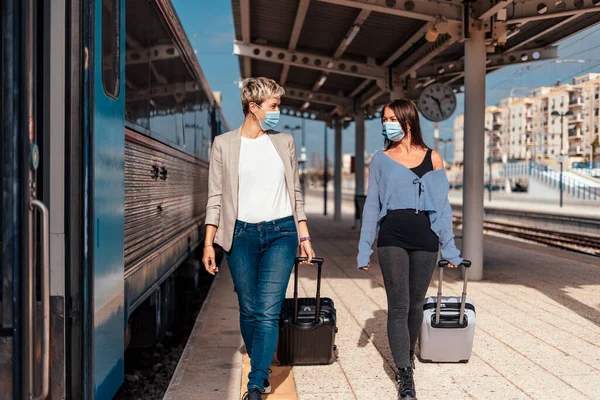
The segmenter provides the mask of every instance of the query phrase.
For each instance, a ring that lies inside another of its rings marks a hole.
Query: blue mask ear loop
[[[256,114],[252,113],[254,115],[258,122],[260,127],[263,131],[263,132],[267,130],[265,129],[264,129],[261,122],[263,122],[263,120],[260,120],[260,119]],[[256,107],[257,107],[265,112],[265,120],[266,118],[266,111],[256,103],[255,102]]]

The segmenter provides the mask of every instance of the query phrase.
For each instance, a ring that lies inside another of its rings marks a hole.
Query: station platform
[[[537,198],[534,194],[522,193],[514,193],[492,192],[492,201],[488,201],[488,192],[484,193],[484,207],[489,208],[524,211],[529,212],[543,213],[548,215],[582,217],[598,219],[600,223],[600,201],[586,200],[587,201],[573,199],[565,196],[563,207],[560,207],[558,200],[552,200]],[[458,206],[462,205],[462,191],[452,190],[449,193],[449,201],[454,206]]]
[[[417,362],[415,376],[418,400],[439,399],[600,399],[600,276],[597,258],[494,237],[485,236],[484,281],[469,283],[469,297],[473,298],[478,312],[473,356],[467,364],[437,364]],[[322,295],[333,298],[337,309],[339,331],[336,341],[340,358],[333,364],[326,366],[278,367],[274,362],[271,381],[274,391],[264,399],[337,400],[396,400],[392,357],[387,338],[387,302],[381,273],[375,254],[369,272],[356,270],[358,231],[353,228],[353,206],[343,201],[343,220],[337,223],[322,215],[322,198],[308,195],[307,202],[310,229],[316,253],[325,259],[323,274]],[[243,354],[243,343],[239,332],[237,302],[228,269],[225,264],[214,282],[164,399],[169,400],[205,399],[210,400],[240,399],[245,390],[245,377],[248,372],[247,358]],[[300,295],[313,295],[316,285],[316,270],[308,266],[301,269]],[[462,287],[458,271],[447,271],[445,294],[459,295]],[[428,295],[435,294],[438,277],[434,275]],[[288,298],[292,295],[290,284]]]

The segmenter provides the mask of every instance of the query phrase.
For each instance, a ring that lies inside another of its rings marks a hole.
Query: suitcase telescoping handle
[[[440,324],[441,314],[442,288],[443,276],[443,272],[444,268],[451,264],[446,260],[441,260],[438,262],[439,272],[439,280],[437,297],[436,314],[436,324]],[[459,318],[459,325],[463,326],[464,317],[467,292],[467,273],[468,269],[471,265],[471,261],[467,260],[463,260],[463,262],[458,266],[463,266],[466,268],[464,272],[463,289],[461,298],[461,302]]]
[[[313,258],[311,262],[312,264],[316,264],[318,268],[317,275],[316,303],[315,312],[315,323],[318,323],[320,319],[320,292],[322,269],[322,265],[324,261],[322,258]],[[297,323],[298,311],[298,279],[299,281],[298,267],[301,262],[308,261],[307,257],[297,257],[295,260],[294,283],[294,309],[293,320],[294,324]]]

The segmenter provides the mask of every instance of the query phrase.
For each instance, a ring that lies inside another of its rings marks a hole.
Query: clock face
[[[419,98],[418,103],[418,107],[423,116],[429,120],[434,122],[438,122],[447,119],[452,115],[456,108],[457,103],[455,94],[450,87],[440,83],[434,83],[424,89]]]

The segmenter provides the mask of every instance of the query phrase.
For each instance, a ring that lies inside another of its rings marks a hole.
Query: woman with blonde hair
[[[270,78],[250,78],[243,81],[241,92],[242,111],[246,117],[241,127],[216,137],[212,146],[209,170],[209,189],[205,223],[206,227],[203,261],[206,270],[213,275],[218,271],[213,243],[223,247],[239,302],[241,332],[251,364],[245,400],[259,400],[262,394],[271,392],[268,380],[269,367],[278,342],[278,326],[280,311],[299,245],[301,255],[311,261],[314,255],[307,225],[299,177],[295,143],[292,136],[274,130],[280,117],[279,106],[285,90]]]
[[[418,112],[414,103],[408,100],[396,100],[382,107],[383,135],[385,139],[385,150],[377,152],[373,155],[370,165],[368,193],[363,212],[363,220],[359,244],[358,267],[367,271],[374,240],[378,234],[377,249],[388,301],[388,338],[397,369],[398,399],[417,399],[413,376],[414,351],[423,319],[423,302],[436,265],[438,252],[441,248],[442,257],[449,261],[451,268],[463,262],[454,242],[451,207],[448,201],[449,185],[445,174],[444,163],[440,155],[426,146],[422,137]]]

